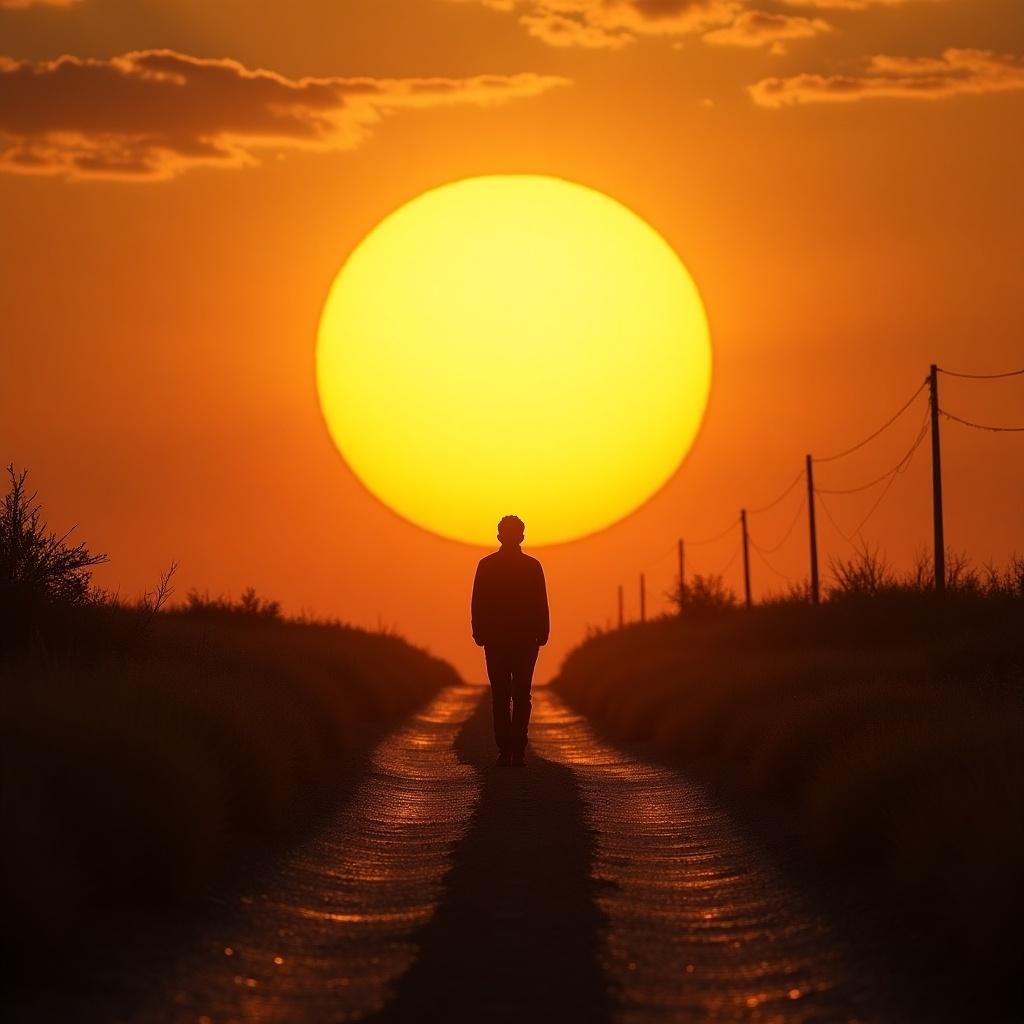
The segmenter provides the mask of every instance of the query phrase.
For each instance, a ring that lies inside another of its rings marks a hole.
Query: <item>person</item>
[[[507,515],[499,521],[497,535],[501,549],[480,559],[474,580],[471,605],[472,635],[477,645],[483,647],[492,697],[494,733],[499,752],[497,766],[523,766],[532,703],[531,694],[532,677],[539,650],[548,641],[550,624],[545,580],[541,562],[520,550],[526,534],[524,523],[517,516]]]

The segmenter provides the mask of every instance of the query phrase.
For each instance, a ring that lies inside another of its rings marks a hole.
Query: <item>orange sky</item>
[[[112,557],[98,579],[133,596],[178,558],[178,588],[237,593],[249,583],[287,606],[395,628],[480,678],[483,664],[468,634],[468,593],[479,549],[432,537],[398,518],[366,493],[335,453],[319,412],[312,369],[316,326],[328,287],[350,249],[387,213],[431,186],[482,173],[546,173],[581,182],[625,202],[668,238],[694,275],[709,309],[715,364],[708,418],[691,456],[663,492],[628,519],[594,538],[538,551],[548,573],[554,629],[538,673],[548,677],[567,648],[614,615],[616,584],[626,582],[633,615],[637,572],[647,570],[652,612],[665,607],[677,536],[704,538],[779,494],[800,469],[805,451],[826,455],[866,436],[908,398],[933,361],[954,370],[989,372],[1024,366],[1024,203],[1024,8],[1018,0],[527,0],[504,3],[475,0],[154,0],[0,1],[0,315],[5,328],[0,371],[0,455],[30,469],[54,527],[79,523],[80,536]],[[1024,439],[943,425],[948,543],[984,562],[1024,550]],[[922,448],[863,530],[902,567],[931,539],[927,448]],[[1024,425],[1024,382],[981,384],[942,379],[944,406],[981,422]],[[818,470],[821,487],[850,488],[889,469],[912,443],[921,419],[916,409],[861,454]],[[757,543],[771,549],[797,511],[799,492],[750,523]],[[790,577],[807,572],[803,520],[769,562]],[[827,501],[839,525],[852,532],[878,492]],[[737,537],[690,550],[695,571],[719,570],[734,552]],[[819,513],[823,559],[850,551],[823,511]],[[755,553],[751,568],[757,593],[787,585]],[[738,559],[726,574],[739,587]]]

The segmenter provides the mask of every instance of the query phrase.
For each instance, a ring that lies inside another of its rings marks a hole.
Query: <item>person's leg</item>
[[[511,683],[512,675],[508,652],[487,644],[485,648],[485,659],[491,689],[494,732],[496,743],[501,754],[508,755],[512,753]]]
[[[522,758],[527,743],[528,729],[532,706],[531,690],[533,673],[538,655],[538,647],[534,645],[528,647],[517,649],[511,667],[511,693],[513,708],[511,724],[511,753],[513,758]]]

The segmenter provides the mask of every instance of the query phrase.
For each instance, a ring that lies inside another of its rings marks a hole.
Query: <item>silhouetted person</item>
[[[539,648],[547,643],[549,632],[549,615],[544,574],[539,561],[521,551],[526,529],[517,516],[505,516],[498,524],[499,550],[481,559],[477,567],[472,596],[472,631],[475,642],[484,648],[487,670],[492,693],[494,732],[499,751],[498,766],[523,765],[531,707],[531,683]]]

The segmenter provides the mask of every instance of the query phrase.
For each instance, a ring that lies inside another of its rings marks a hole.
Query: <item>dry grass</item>
[[[909,933],[920,936],[963,978],[965,966],[985,982],[1011,977],[1021,913],[1022,809],[1021,697],[1024,680],[1024,600],[958,591],[939,609],[929,595],[904,589],[867,598],[850,597],[815,608],[795,602],[661,620],[594,636],[568,656],[554,685],[562,695],[614,738],[641,744],[654,755],[678,764],[697,765],[767,807],[776,808],[815,866],[826,864],[868,898],[885,898],[905,918]]]
[[[286,622],[279,616],[197,601],[190,611],[164,612],[108,604],[35,608],[31,627],[0,661],[0,813],[5,841],[0,846],[0,879],[8,947],[37,954],[126,908],[169,908],[193,904],[240,851],[250,851],[288,836],[345,783],[357,756],[401,717],[458,676],[451,667],[391,635],[369,633],[338,624]]]

